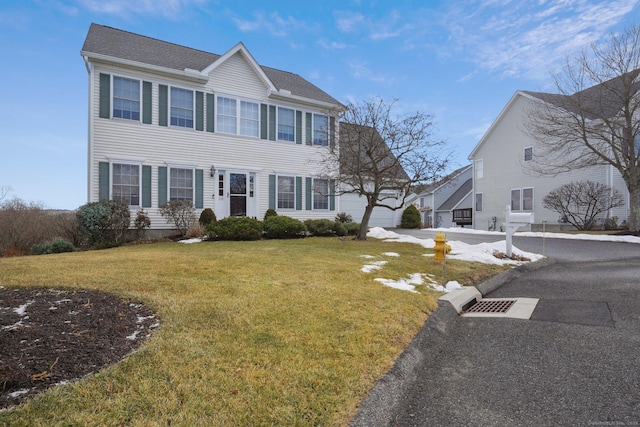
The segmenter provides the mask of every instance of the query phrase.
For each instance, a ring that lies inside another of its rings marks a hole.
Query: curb
[[[428,348],[432,351],[436,351],[443,335],[447,333],[448,329],[459,317],[459,308],[475,298],[480,294],[484,296],[505,284],[526,273],[555,264],[553,260],[547,259],[518,266],[500,273],[486,280],[474,287],[468,287],[457,296],[451,295],[457,291],[442,296],[438,301],[438,307],[427,319],[424,325],[409,345],[400,355],[390,370],[379,380],[375,384],[361,404],[357,413],[350,423],[350,427],[393,426],[397,409],[404,400],[406,393],[416,381],[418,376],[418,368],[425,358],[424,349]]]

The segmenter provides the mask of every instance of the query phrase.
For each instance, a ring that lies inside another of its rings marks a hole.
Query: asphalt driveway
[[[387,375],[377,383],[354,420],[352,426],[539,426],[640,425],[640,245],[633,244],[551,239],[516,238],[513,245],[525,251],[541,253],[543,245],[548,260],[511,271],[481,289],[497,288],[483,296],[490,298],[540,298],[530,319],[460,317],[449,303],[442,303]],[[464,240],[448,234],[448,240]]]

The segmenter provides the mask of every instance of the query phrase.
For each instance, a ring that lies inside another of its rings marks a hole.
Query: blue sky
[[[435,116],[434,138],[446,140],[456,154],[452,167],[465,165],[470,152],[517,89],[552,91],[550,73],[561,63],[562,59],[595,41],[640,22],[640,0],[513,0],[407,1],[326,0],[321,2],[244,0],[3,0],[0,4],[0,77],[0,186],[11,186],[11,196],[39,203],[48,208],[74,209],[86,202],[87,124],[87,72],[79,53],[91,21],[221,55],[241,40],[260,64],[297,73],[343,102],[366,100],[375,96],[385,99],[398,99],[397,113],[421,111]]]

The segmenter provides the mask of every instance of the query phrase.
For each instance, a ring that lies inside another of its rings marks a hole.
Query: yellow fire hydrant
[[[435,255],[435,262],[441,263],[445,261],[445,255],[451,251],[451,246],[445,242],[447,242],[444,232],[439,232],[434,239],[435,243],[434,249]]]

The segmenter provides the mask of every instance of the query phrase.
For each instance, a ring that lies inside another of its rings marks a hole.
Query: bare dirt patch
[[[120,360],[138,348],[143,340],[150,336],[152,330],[159,326],[158,317],[142,304],[110,294],[95,291],[77,290],[61,290],[37,288],[11,289],[0,287],[0,409],[19,404],[36,394],[54,386],[75,380],[96,372]]]

